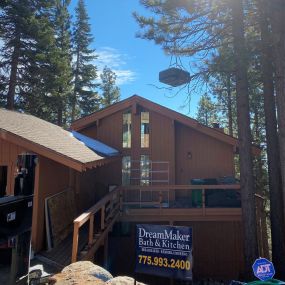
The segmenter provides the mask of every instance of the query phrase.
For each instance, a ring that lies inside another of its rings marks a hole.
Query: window
[[[144,148],[148,148],[149,146],[149,112],[147,112],[143,111],[142,113],[141,111],[141,147]]]
[[[140,160],[140,174],[141,172],[140,179],[140,184],[143,185],[149,185],[150,181],[150,163],[149,156],[147,155],[141,155]]]
[[[129,111],[124,113],[123,114],[123,148],[130,148],[131,146],[131,112]]]
[[[122,159],[122,185],[130,185],[131,168],[131,160],[130,156],[124,156]]]
[[[6,190],[7,186],[7,166],[0,166],[0,198],[5,196],[7,194]]]

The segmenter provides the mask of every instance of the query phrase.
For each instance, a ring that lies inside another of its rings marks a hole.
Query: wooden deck
[[[70,235],[56,247],[50,251],[40,253],[43,257],[48,259],[59,268],[63,267],[78,260],[93,260],[95,253],[101,245],[103,245],[116,221],[141,222],[166,222],[173,223],[179,221],[240,221],[242,215],[241,208],[235,204],[231,207],[218,207],[210,203],[206,191],[223,191],[236,194],[240,189],[240,185],[168,185],[166,186],[139,186],[119,187],[111,192],[92,207],[74,220],[73,236]],[[193,191],[200,191],[198,202],[192,199]],[[142,193],[147,193],[147,197],[152,197],[146,200]]]
[[[159,209],[129,209],[123,212],[121,218],[120,216],[120,221],[131,222],[154,222],[167,221],[171,222],[184,221],[241,221],[241,208],[223,208],[213,209],[182,209],[164,208]]]
[[[40,256],[44,257],[47,261],[55,266],[60,270],[71,263],[72,246],[73,242],[73,236],[71,232],[70,235],[61,242],[56,247],[49,251],[46,251],[40,252]],[[88,235],[88,231],[87,227],[83,227],[81,231],[79,237],[78,248],[80,252],[83,249],[86,244],[87,237]]]

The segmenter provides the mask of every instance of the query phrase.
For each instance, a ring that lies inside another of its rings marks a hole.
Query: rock
[[[80,261],[71,264],[63,269],[62,273],[72,274],[75,272],[82,275],[95,277],[105,282],[113,278],[113,277],[108,271],[101,267],[92,263],[93,262],[87,261]]]
[[[66,273],[68,272],[63,273],[63,272],[55,275],[49,278],[49,283],[47,284],[64,285],[101,285],[105,284],[103,281],[93,276],[89,275],[82,274],[82,272],[75,272],[71,273],[71,272]]]
[[[111,285],[134,285],[134,279],[130,277],[126,276],[120,276],[113,278],[106,282],[106,284]],[[147,285],[145,284],[140,282],[136,282],[137,285]]]

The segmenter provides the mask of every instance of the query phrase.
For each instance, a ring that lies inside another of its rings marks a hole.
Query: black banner
[[[192,228],[186,227],[174,226],[158,225],[138,224],[136,231],[136,272],[162,276],[179,279],[192,280]]]

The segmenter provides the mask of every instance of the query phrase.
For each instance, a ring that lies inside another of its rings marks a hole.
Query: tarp
[[[99,141],[86,136],[75,131],[73,131],[71,132],[72,136],[73,136],[80,141],[86,146],[98,154],[108,157],[119,155],[119,151]]]

